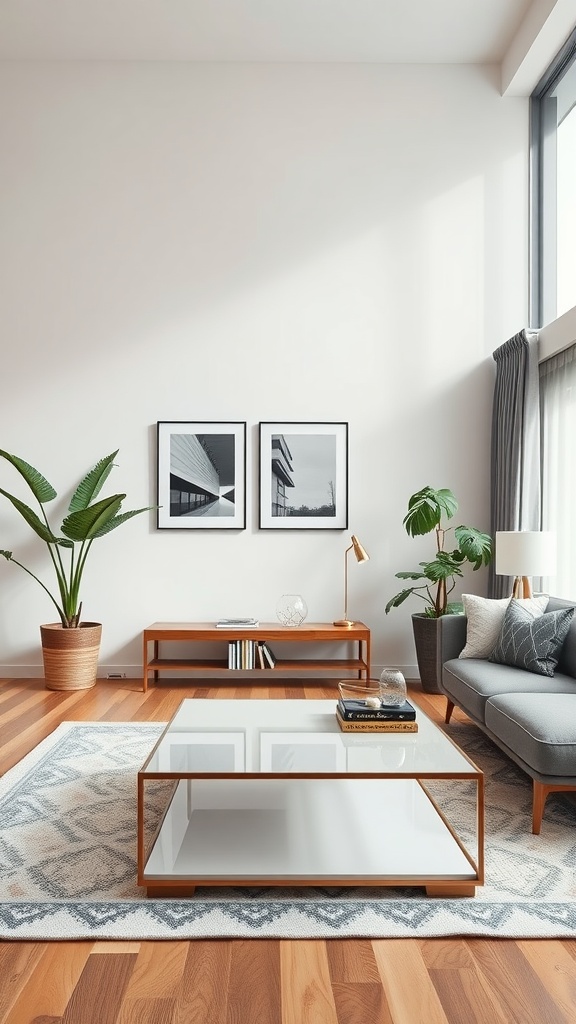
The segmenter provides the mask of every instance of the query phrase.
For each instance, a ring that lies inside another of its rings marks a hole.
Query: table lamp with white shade
[[[516,598],[528,598],[533,596],[531,581],[532,577],[547,577],[555,574],[556,566],[556,534],[549,531],[503,531],[495,533],[495,574],[514,577],[512,596]]]

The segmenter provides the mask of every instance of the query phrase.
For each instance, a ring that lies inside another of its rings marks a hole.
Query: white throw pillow
[[[498,599],[489,599],[473,595],[463,594],[462,598],[467,621],[466,644],[458,657],[467,658],[485,659],[489,658],[496,645],[510,598]],[[525,599],[520,599],[519,603],[523,606],[536,618],[543,614],[548,604],[548,595],[541,596]]]

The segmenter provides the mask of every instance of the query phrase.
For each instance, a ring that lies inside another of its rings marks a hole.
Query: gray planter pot
[[[412,616],[413,629],[419,673],[423,691],[430,693],[441,693],[442,665],[449,658],[457,656],[458,651],[462,649],[463,644],[461,640],[466,628],[466,618],[462,615],[446,615],[439,618],[430,618],[415,612]]]

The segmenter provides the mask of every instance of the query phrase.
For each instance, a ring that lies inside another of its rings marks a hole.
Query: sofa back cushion
[[[492,653],[498,640],[506,611],[510,602],[510,598],[491,599],[463,593],[462,598],[465,614],[467,618],[466,637],[466,643],[459,655],[460,659],[471,658],[488,659]],[[535,617],[544,613],[548,604],[548,595],[541,595],[528,599],[521,599],[521,603]]]
[[[491,661],[520,668],[545,676],[553,676],[559,659],[562,647],[574,615],[574,606],[547,612],[535,618],[528,609],[522,606],[521,602],[512,598],[506,612],[496,647],[490,657]]]
[[[562,673],[576,677],[576,615],[572,621],[563,645],[558,663],[557,670]],[[576,606],[576,602],[550,596],[546,611],[553,611]]]

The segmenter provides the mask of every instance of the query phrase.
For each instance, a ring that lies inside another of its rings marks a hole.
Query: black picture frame
[[[157,421],[157,492],[158,500],[157,529],[246,529],[246,421]]]
[[[259,529],[316,529],[345,530],[348,526],[348,422],[307,422],[267,421],[259,423]]]

